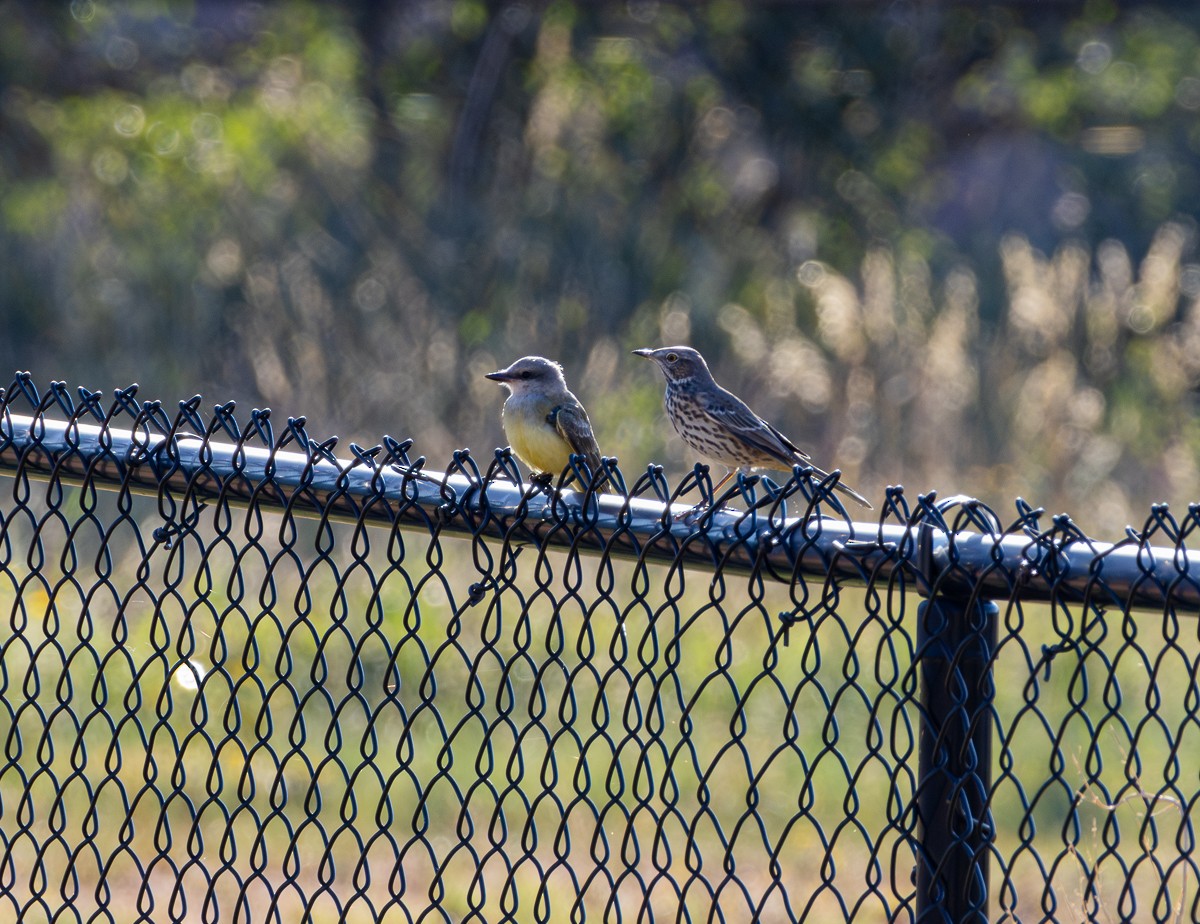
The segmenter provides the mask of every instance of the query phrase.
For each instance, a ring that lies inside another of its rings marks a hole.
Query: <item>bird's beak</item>
[[[503,383],[509,381],[509,375],[507,370],[501,370],[490,373],[487,373],[483,376],[491,380]]]
[[[633,355],[637,355],[648,359],[653,358],[654,350],[647,348],[639,348],[631,351]]]

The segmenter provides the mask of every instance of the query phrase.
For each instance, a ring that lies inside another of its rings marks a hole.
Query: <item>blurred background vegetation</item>
[[[1062,511],[1109,539],[1161,499],[1180,507],[1200,498],[1195,394],[1200,377],[1200,267],[1196,254],[1200,135],[1200,10],[1168,3],[798,3],[419,0],[333,4],[219,1],[0,3],[0,368],[107,390],[137,381],[145,398],[203,397],[309,416],[311,432],[374,444],[383,433],[412,438],[436,468],[463,445],[485,459],[501,441],[501,391],[481,374],[533,351],[559,359],[591,414],[602,446],[634,477],[653,459],[678,476],[693,462],[661,416],[661,376],[627,350],[684,341],[705,351],[719,378],[876,501],[887,483],[977,496],[1010,515],[1015,496]]]

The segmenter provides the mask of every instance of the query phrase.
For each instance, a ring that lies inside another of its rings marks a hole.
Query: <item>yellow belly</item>
[[[570,446],[546,420],[544,414],[519,412],[513,413],[506,407],[503,422],[506,435],[513,450],[520,459],[535,472],[546,472],[559,475],[569,462]]]

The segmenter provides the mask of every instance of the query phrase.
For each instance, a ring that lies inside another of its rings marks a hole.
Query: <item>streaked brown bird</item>
[[[502,424],[513,451],[536,475],[558,475],[567,467],[571,453],[583,456],[593,475],[601,471],[601,455],[587,414],[583,406],[567,387],[561,364],[539,356],[525,356],[500,371],[487,373],[486,377],[505,386],[510,393],[502,409]]]
[[[714,488],[714,494],[738,471],[748,472],[752,469],[788,469],[797,464],[812,465],[809,455],[800,449],[776,428],[758,416],[740,399],[715,381],[702,355],[691,347],[673,346],[656,349],[636,349],[632,353],[654,361],[666,378],[665,409],[675,429],[686,444],[702,456],[729,468],[729,472]],[[868,509],[873,507],[866,498],[839,481],[834,488]],[[817,476],[825,477],[827,473],[813,466]]]

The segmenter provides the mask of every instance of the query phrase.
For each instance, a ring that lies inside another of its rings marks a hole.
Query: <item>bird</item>
[[[486,378],[501,383],[510,391],[502,410],[502,425],[513,452],[530,468],[536,480],[547,481],[567,468],[572,453],[583,457],[593,476],[601,471],[601,455],[586,410],[567,386],[562,366],[558,363],[540,356],[524,356],[504,369],[485,374]]]
[[[827,477],[827,473],[812,465],[809,455],[798,447],[775,427],[754,413],[746,403],[716,382],[704,358],[697,350],[684,346],[672,346],[655,349],[635,349],[633,354],[652,360],[658,365],[666,378],[665,409],[675,429],[686,444],[702,456],[727,467],[729,471],[713,490],[713,495],[738,471],[747,472],[752,469],[788,469],[797,464],[810,465],[819,477]],[[866,508],[873,509],[871,503],[862,495],[839,481],[833,487]]]

